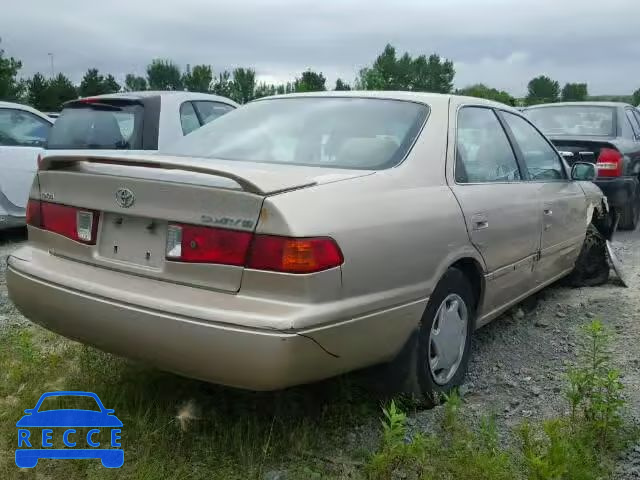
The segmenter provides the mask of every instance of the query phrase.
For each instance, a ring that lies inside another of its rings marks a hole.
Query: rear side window
[[[636,118],[633,111],[629,109],[626,109],[625,112],[629,122],[630,122],[633,133],[635,137],[636,137],[640,136],[640,126],[637,119]]]
[[[193,102],[201,121],[202,125],[206,124],[231,111],[233,107],[229,105],[217,102],[207,101],[196,101]]]
[[[43,146],[51,128],[51,124],[29,112],[13,109],[0,109],[0,146],[14,146],[37,147]]]
[[[192,103],[190,102],[186,102],[181,105],[180,110],[180,118],[182,130],[184,135],[186,135],[197,129],[201,126],[196,112]]]
[[[508,182],[519,181],[521,177],[516,158],[505,132],[493,110],[487,108],[471,107],[464,107],[459,111],[457,124],[456,147],[456,166],[455,173],[456,183]]]
[[[541,181],[548,180],[561,180],[567,178],[559,156],[555,150],[539,132],[530,124],[524,119],[516,115],[506,112],[502,112],[503,117],[511,131],[519,147],[531,180]]]
[[[640,124],[640,110],[639,112],[636,108],[634,111],[633,109],[633,115],[635,116],[636,120],[638,123],[639,126]]]
[[[142,149],[142,134],[144,115],[144,107],[136,103],[131,103],[100,100],[101,103],[75,102],[64,108],[54,125],[47,143],[47,149]]]

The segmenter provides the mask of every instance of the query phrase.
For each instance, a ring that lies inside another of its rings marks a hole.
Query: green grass
[[[0,428],[0,478],[50,478],[203,479],[241,479],[262,478],[270,470],[288,469],[288,478],[311,478],[322,470],[322,478],[341,475],[343,471],[355,468],[351,459],[340,460],[348,432],[377,415],[379,402],[345,378],[275,393],[254,393],[214,386],[136,365],[62,338],[35,326],[11,328],[0,332]],[[35,470],[20,470],[14,465],[13,454],[17,444],[16,421],[22,416],[24,409],[33,407],[41,394],[50,390],[83,390],[96,392],[107,408],[114,408],[117,416],[123,421],[122,442],[125,453],[125,465],[119,470],[104,469],[97,460],[41,460]]]
[[[631,443],[640,439],[637,429],[625,424],[622,415],[625,403],[618,371],[611,366],[610,334],[598,320],[585,326],[581,337],[582,343],[577,365],[568,372],[567,406],[571,407],[571,414],[532,424],[524,423],[516,430],[519,440],[509,449],[501,448],[494,419],[488,417],[482,418],[479,428],[471,429],[460,417],[461,400],[453,394],[447,401],[440,431],[435,435],[426,436],[419,433],[408,439],[405,414],[392,402],[384,411],[382,444],[366,467],[367,475],[374,480],[383,480],[394,477],[419,480],[598,480],[610,477],[620,452]]]
[[[319,479],[496,480],[594,480],[607,477],[619,452],[638,434],[622,422],[624,400],[617,372],[611,367],[607,333],[598,321],[585,328],[583,353],[577,366],[568,375],[567,404],[572,414],[547,421],[521,425],[511,433],[515,439],[508,450],[502,449],[495,420],[486,416],[473,428],[460,413],[464,403],[454,394],[447,400],[437,434],[409,433],[405,415],[394,401],[383,410],[382,426],[375,429],[381,401],[354,383],[351,376],[282,392],[254,393],[209,385],[134,364],[62,338],[36,326],[4,328],[0,335],[0,480],[32,478],[74,479],[264,479],[270,471],[284,471],[287,479]],[[25,408],[32,408],[42,393],[53,390],[85,390],[97,393],[107,408],[113,408],[124,424],[121,435],[126,464],[119,470],[104,469],[98,460],[41,460],[35,469],[18,470],[13,459],[17,441],[16,423]],[[370,433],[351,439],[358,428]]]

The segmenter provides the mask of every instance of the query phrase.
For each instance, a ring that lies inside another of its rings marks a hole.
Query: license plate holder
[[[104,213],[99,243],[99,253],[101,257],[115,261],[153,268],[160,268],[165,257],[167,221],[110,213]]]

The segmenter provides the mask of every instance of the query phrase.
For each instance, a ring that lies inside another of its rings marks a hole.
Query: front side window
[[[522,153],[523,158],[531,180],[561,180],[567,178],[559,156],[556,151],[542,135],[530,124],[524,119],[516,115],[506,112],[502,112],[503,117],[512,132],[515,139]]]
[[[430,110],[426,105],[412,102],[369,98],[321,97],[295,97],[255,101],[226,114],[172,145],[165,153],[228,160],[352,169],[382,169],[394,166],[403,160],[420,131]]]
[[[186,135],[197,129],[201,126],[197,115],[193,105],[191,102],[186,102],[181,105],[180,110],[180,118],[183,134]]]
[[[513,151],[505,132],[493,110],[487,108],[473,107],[464,107],[459,111],[457,124],[456,147],[456,166],[455,173],[456,183],[509,182],[521,180],[519,168]]]
[[[214,120],[223,115],[233,110],[233,107],[229,105],[217,102],[207,101],[195,101],[194,104],[200,117],[200,119],[203,125],[209,123]]]
[[[0,111],[0,146],[13,146],[36,147],[43,146],[46,141],[49,131],[51,128],[51,124],[34,115],[29,112],[13,109],[8,109],[2,108]]]

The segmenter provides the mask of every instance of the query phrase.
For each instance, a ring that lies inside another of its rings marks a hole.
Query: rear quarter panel
[[[341,297],[362,300],[373,311],[428,297],[447,268],[457,260],[466,257],[475,258],[482,266],[482,260],[470,243],[459,205],[445,180],[445,161],[447,130],[447,112],[446,103],[431,105],[431,114],[421,135],[406,160],[395,168],[376,172],[371,175],[269,197],[265,201],[257,230],[261,233],[297,236],[330,236],[336,240],[344,255]]]

